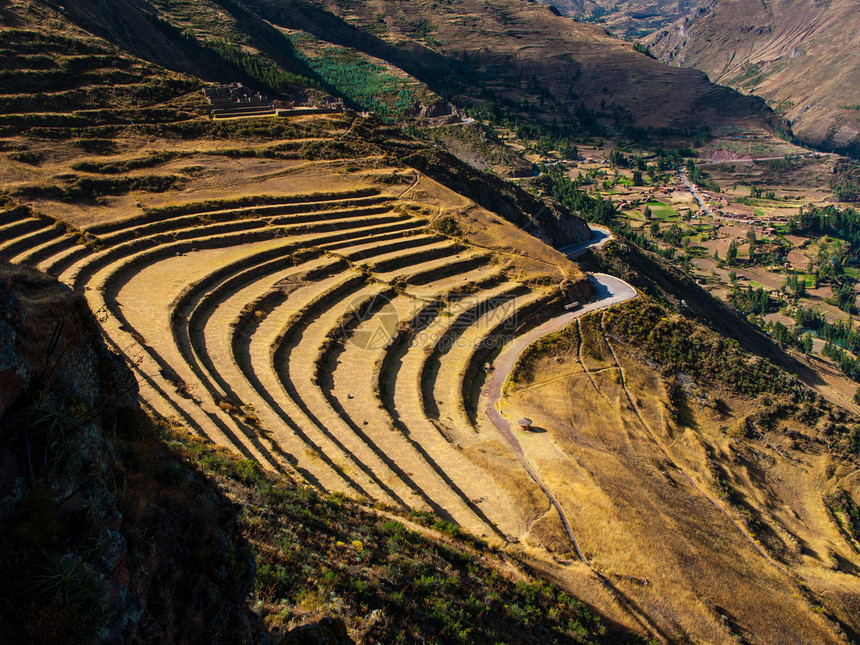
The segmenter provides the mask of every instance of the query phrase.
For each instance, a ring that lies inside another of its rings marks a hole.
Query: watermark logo
[[[377,294],[369,299],[365,298],[354,298],[347,306],[344,319],[343,331],[350,343],[362,349],[369,350],[376,350],[383,349],[393,341],[396,336],[399,325],[401,321],[397,309],[386,294]]]
[[[488,298],[474,295],[460,295],[447,301],[433,303],[411,298],[407,307],[404,300],[397,307],[386,294],[378,294],[370,298],[356,298],[348,303],[343,317],[342,332],[347,343],[364,350],[375,351],[385,349],[396,339],[400,331],[409,329],[408,341],[410,345],[432,348],[441,353],[446,353],[456,348],[481,349],[495,349],[511,341],[519,324],[518,316],[520,309],[517,297],[505,295]]]

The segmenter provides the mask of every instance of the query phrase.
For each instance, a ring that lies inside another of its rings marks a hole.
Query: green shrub
[[[47,645],[88,645],[97,641],[110,616],[109,596],[103,579],[81,558],[71,553],[62,555],[51,551],[25,563],[19,570],[25,577],[20,582],[19,595],[14,599],[19,610],[15,626],[21,642],[38,642]]]
[[[92,139],[79,139],[74,143],[83,150],[90,153],[97,154],[113,154],[118,150],[115,142],[109,139],[104,139],[94,138]]]
[[[15,161],[32,165],[38,165],[43,160],[43,156],[40,152],[23,151],[8,154],[9,158]]]
[[[605,316],[605,324],[631,345],[668,369],[686,372],[706,381],[719,381],[736,393],[754,396],[764,393],[791,393],[802,399],[813,396],[812,392],[803,386],[796,377],[785,372],[769,361],[744,352],[735,340],[722,338],[701,325],[677,315],[669,315],[664,309],[640,297],[612,309]]]
[[[134,170],[153,167],[164,164],[180,156],[175,152],[163,152],[161,153],[156,153],[143,157],[132,159],[122,162],[104,163],[83,161],[74,163],[72,169],[82,172],[87,172],[103,174],[118,174]]]
[[[432,227],[441,233],[448,236],[455,237],[463,236],[463,232],[457,220],[452,217],[444,217],[434,221]]]
[[[114,179],[77,178],[65,186],[48,185],[38,186],[26,186],[16,189],[14,195],[34,199],[44,199],[61,201],[73,203],[92,201],[107,195],[121,195],[137,190],[147,192],[164,192],[177,186],[180,181],[179,177],[172,175],[152,175],[137,177],[126,177]]]

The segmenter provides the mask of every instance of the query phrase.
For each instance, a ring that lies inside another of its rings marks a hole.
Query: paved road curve
[[[483,390],[490,400],[486,410],[487,416],[523,464],[529,474],[542,490],[557,511],[578,556],[583,563],[588,563],[575,537],[571,526],[561,505],[541,480],[538,474],[529,463],[515,434],[497,408],[497,404],[502,397],[502,388],[507,378],[521,354],[533,343],[540,338],[563,328],[577,318],[589,312],[607,308],[633,298],[638,294],[633,287],[620,279],[604,274],[594,274],[589,276],[595,287],[596,299],[576,311],[563,314],[546,322],[520,337],[504,348],[493,364],[492,376]]]
[[[613,237],[610,230],[601,226],[590,224],[589,227],[593,233],[592,238],[583,242],[561,248],[560,252],[566,255],[573,260],[580,256],[586,251],[592,247],[599,248],[608,242]]]

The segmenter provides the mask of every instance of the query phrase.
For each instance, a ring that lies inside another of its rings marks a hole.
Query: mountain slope
[[[348,28],[352,35],[344,44],[378,48],[374,54],[391,61],[409,60],[409,71],[459,104],[493,102],[503,114],[521,118],[537,117],[561,125],[585,125],[592,116],[620,131],[628,126],[642,128],[717,129],[742,126],[772,129],[779,122],[764,106],[712,85],[691,70],[674,70],[632,50],[631,46],[608,37],[601,28],[576,22],[560,16],[541,5],[513,0],[494,0],[491,4],[474,0],[456,0],[442,4],[431,2],[400,3],[390,0],[290,3],[250,0],[245,4],[278,26],[312,29],[324,15],[328,22],[325,32],[318,28],[315,34],[324,39],[339,38]],[[448,78],[439,79],[439,72],[454,71]],[[353,40],[357,28],[363,42]]]
[[[668,62],[705,71],[712,81],[761,97],[792,122],[793,131],[803,141],[828,149],[860,154],[860,21],[856,3],[851,0],[834,0],[827,2],[808,2],[804,0],[775,0],[771,2],[743,2],[739,0],[716,0],[707,11],[702,11],[652,35],[647,41],[653,53]]]
[[[490,4],[473,0],[455,0],[445,3],[375,0],[368,2],[332,1],[208,0],[198,3],[120,0],[106,14],[94,0],[71,0],[65,4],[68,15],[84,27],[151,61],[212,80],[234,80],[235,66],[224,67],[212,50],[221,51],[225,42],[291,74],[304,75],[330,91],[336,91],[338,70],[325,70],[313,60],[332,58],[334,45],[352,59],[347,65],[382,65],[405,75],[403,88],[419,107],[438,104],[441,96],[460,107],[485,106],[499,117],[545,122],[581,131],[601,128],[620,131],[669,128],[682,131],[753,129],[771,134],[783,124],[762,102],[714,85],[696,70],[671,68],[633,50],[630,45],[607,36],[601,27],[576,22],[543,5],[512,0],[494,0]],[[374,109],[342,88],[346,96],[366,109]],[[415,82],[418,94],[407,87]]]

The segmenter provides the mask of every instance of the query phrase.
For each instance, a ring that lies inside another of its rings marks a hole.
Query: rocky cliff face
[[[172,458],[137,405],[137,383],[122,359],[108,350],[82,298],[41,273],[4,264],[0,269],[0,527],[0,640],[5,643],[190,642],[202,634],[249,642],[255,632],[243,603],[250,586],[253,561],[237,536],[233,506],[210,484]]]

